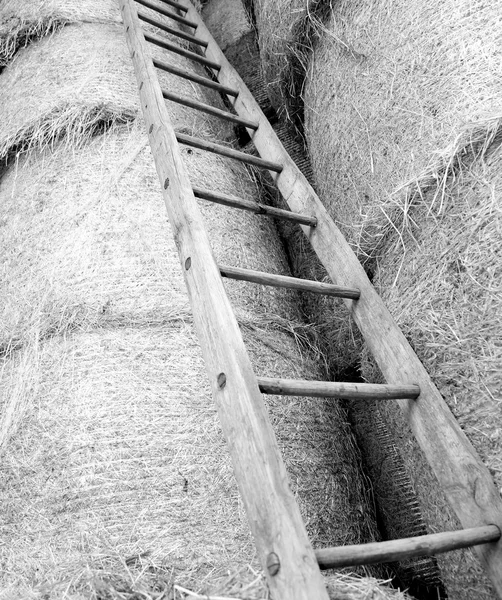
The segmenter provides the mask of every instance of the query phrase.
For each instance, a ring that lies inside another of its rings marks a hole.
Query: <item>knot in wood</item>
[[[267,557],[266,565],[269,575],[274,576],[279,572],[280,568],[280,562],[279,558],[277,554],[273,552],[270,552]]]
[[[220,373],[217,378],[217,383],[219,388],[222,389],[225,387],[226,383],[226,377],[225,373]]]

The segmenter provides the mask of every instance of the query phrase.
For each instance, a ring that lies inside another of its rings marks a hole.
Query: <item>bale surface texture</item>
[[[67,24],[83,22],[94,23],[101,22],[106,23],[111,22],[120,23],[121,19],[118,4],[115,0],[3,0],[0,6],[0,68],[8,64],[18,50],[24,47],[36,39],[44,37]]]

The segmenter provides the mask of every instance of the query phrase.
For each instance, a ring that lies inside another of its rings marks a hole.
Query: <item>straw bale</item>
[[[19,52],[15,59],[1,75],[0,103],[4,108],[4,118],[0,124],[0,161],[13,152],[32,147],[44,147],[63,135],[70,143],[77,143],[85,134],[117,122],[124,122],[135,118],[139,108],[134,74],[121,25],[81,23],[67,26],[52,36],[41,39]],[[228,136],[229,126],[188,108],[171,104],[174,124],[205,134]],[[199,87],[185,80],[159,73],[161,85],[181,94],[208,101]],[[192,68],[187,60],[152,46],[152,56],[167,59],[183,68]],[[215,104],[222,103],[213,93],[208,99]]]
[[[226,51],[228,47],[232,46],[240,41],[244,36],[252,31],[252,25],[241,1],[227,0],[212,0],[203,7],[202,14],[205,23],[208,28],[222,50]]]
[[[489,469],[502,493],[502,437],[500,425],[502,412],[500,401],[502,382],[500,374],[500,287],[501,273],[500,246],[502,179],[501,175],[502,153],[499,145],[483,160],[478,160],[449,183],[448,198],[444,199],[443,214],[439,216],[427,211],[425,206],[412,214],[417,226],[404,238],[406,253],[396,241],[387,247],[376,272],[376,283],[384,299],[435,381],[455,416]],[[468,597],[470,592],[460,592],[465,579],[478,581],[475,564],[468,564],[454,575],[458,597]],[[423,459],[409,443],[405,448],[411,474],[424,472]],[[430,501],[422,477],[414,482],[424,504]],[[428,509],[434,519],[434,527],[440,527],[443,517],[441,507]],[[483,585],[480,577],[476,597],[491,597],[491,588]],[[375,368],[370,361],[364,361],[364,372],[367,377],[375,377]],[[393,407],[385,411],[385,417],[395,422]],[[399,418],[395,426],[401,436],[406,431]],[[425,199],[432,204],[435,192],[430,192]]]
[[[2,182],[6,211],[3,230],[18,250],[3,269],[11,279],[2,303],[18,339],[3,356],[2,422],[8,438],[3,443],[5,516],[2,524],[9,544],[0,552],[6,565],[4,587],[14,597],[38,597],[49,588],[54,598],[63,597],[62,586],[74,595],[87,593],[97,579],[112,587],[120,563],[149,551],[155,569],[174,568],[178,581],[201,590],[215,587],[228,570],[253,563],[253,551],[221,440],[215,445],[217,421],[208,393],[174,248],[163,212],[149,150],[137,128],[127,130],[113,129],[68,153],[66,144],[27,156],[12,165]],[[281,448],[313,542],[324,545],[370,536],[361,508],[364,496],[345,418],[336,403],[307,399],[270,398],[269,405]],[[257,373],[310,378],[318,369],[303,341],[293,294],[240,282],[227,282]],[[287,269],[272,225],[250,214],[202,204],[217,259],[280,273]],[[254,187],[244,168],[214,156],[183,149],[193,182],[250,197]],[[194,500],[187,507],[184,477],[194,484]],[[18,385],[27,370],[34,379],[33,385]],[[24,297],[21,310],[15,300]]]
[[[118,3],[113,0],[3,0],[0,6],[0,69],[11,61],[16,52],[33,41],[53,32],[70,23],[89,22],[93,23],[106,22],[121,23],[121,18]]]
[[[479,0],[442,3],[432,0],[416,4],[390,0],[385,3],[369,1],[356,3],[343,1],[337,4],[325,33],[316,44],[305,88],[306,128],[315,171],[326,175],[319,183],[321,195],[351,242],[365,255],[375,255],[381,240],[394,227],[400,232],[406,228],[409,205],[420,200],[420,187],[443,171],[458,150],[460,133],[469,142],[470,134],[480,128],[489,129],[491,119],[502,115],[502,95],[501,48],[498,34],[502,17],[499,3],[489,5]],[[439,178],[436,210],[441,210],[441,182]]]
[[[113,0],[3,0],[0,9],[0,70],[10,62],[18,50],[43,37],[57,31],[68,24],[89,23],[109,23],[122,24],[122,19],[117,1]],[[172,26],[172,20],[148,8],[142,6],[141,11],[159,21]],[[159,30],[149,25],[142,23],[143,28],[159,35]],[[195,6],[199,8],[198,2],[194,2]]]

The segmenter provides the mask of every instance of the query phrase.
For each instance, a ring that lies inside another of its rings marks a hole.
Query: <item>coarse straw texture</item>
[[[395,0],[389,0],[383,4],[371,1],[338,3],[326,28],[316,45],[305,87],[306,126],[310,150],[315,170],[326,174],[319,187],[321,195],[336,217],[345,234],[363,256],[375,256],[386,235],[399,235],[406,229],[410,205],[421,201],[421,189],[429,187],[431,178],[437,187],[436,211],[441,211],[442,188],[456,156],[478,139],[481,130],[488,139],[495,119],[502,117],[502,51],[498,34],[502,17],[499,2],[489,6],[478,0],[444,3],[431,0],[411,5]]]
[[[53,35],[32,42],[18,54],[1,75],[0,103],[4,108],[4,118],[0,124],[0,162],[19,151],[48,146],[62,137],[71,145],[76,145],[90,133],[134,119],[138,114],[139,106],[133,69],[121,24],[78,23],[68,25]],[[204,135],[218,135],[224,139],[230,135],[231,128],[220,120],[210,119],[191,109],[177,105],[172,114],[175,126],[183,126]],[[215,104],[219,101],[217,94],[208,94],[198,86],[180,78],[175,79],[162,72],[158,72],[161,86],[183,95]],[[193,68],[189,60],[151,45],[149,49],[152,55],[185,69]],[[156,34],[178,44],[179,39],[155,30]],[[145,30],[154,31],[149,25]],[[152,13],[148,8],[144,13]]]
[[[455,416],[489,469],[502,493],[502,453],[501,404],[502,382],[500,367],[502,358],[500,345],[501,271],[500,239],[502,223],[502,154],[500,146],[495,146],[483,160],[478,159],[448,183],[448,195],[443,200],[443,214],[438,216],[424,207],[413,214],[417,226],[404,238],[406,254],[399,241],[394,240],[394,247],[387,248],[376,272],[376,285],[407,337],[412,340],[415,350],[431,374]],[[476,579],[472,574],[473,564],[466,564],[466,572],[459,569],[455,579],[459,597],[467,597],[469,593],[490,599],[490,588],[460,592],[466,578]],[[424,471],[420,457],[409,444],[405,451],[413,473]],[[375,368],[371,361],[364,361],[363,369],[367,377],[375,377]],[[414,484],[420,492],[422,502],[429,502],[421,480],[417,479]],[[396,411],[391,406],[384,412],[387,419],[396,420],[391,414]],[[444,518],[441,510],[437,510],[435,517],[437,524]],[[434,192],[423,195],[430,203],[434,203]],[[404,427],[398,420],[396,427],[402,432]]]
[[[223,51],[237,43],[247,34],[251,32],[252,27],[247,15],[241,2],[232,0],[212,0],[204,6],[202,13],[204,22]]]
[[[17,51],[35,40],[42,38],[68,24],[85,22],[92,23],[120,23],[121,19],[118,4],[115,0],[3,0],[0,6],[0,69],[11,61]]]

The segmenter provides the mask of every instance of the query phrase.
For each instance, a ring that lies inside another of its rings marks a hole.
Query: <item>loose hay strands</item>
[[[0,103],[4,108],[4,118],[0,124],[0,161],[10,158],[15,153],[51,145],[60,138],[72,146],[107,127],[135,119],[139,108],[133,72],[121,27],[114,24],[81,24],[69,25],[49,38],[44,38],[24,49],[1,75]],[[196,130],[199,134],[228,136],[229,126],[205,118],[192,109],[171,107],[175,124],[187,126],[190,133]],[[198,85],[160,73],[161,84],[176,92],[201,100],[206,96]],[[177,66],[190,69],[189,61],[171,56],[169,60]],[[153,49],[153,57],[163,57],[165,53],[160,49]],[[211,103],[217,103],[217,94],[209,96]]]
[[[458,174],[454,181],[449,181],[441,215],[431,214],[426,206],[434,200],[434,189],[424,196],[424,203],[415,216],[419,224],[405,240],[407,249],[406,261],[402,260],[401,245],[388,246],[377,271],[377,282],[384,298],[407,336],[414,341],[415,350],[434,377],[448,404],[493,475],[497,485],[502,489],[502,442],[500,434],[500,381],[499,366],[502,358],[498,341],[500,337],[501,288],[500,243],[502,216],[501,204],[502,184],[500,175],[501,151],[499,146]],[[424,482],[428,476],[426,472],[419,480],[415,474],[424,472],[424,466],[412,447],[406,447],[407,459],[423,504],[428,504],[429,520],[442,524],[446,518],[440,504],[436,504]],[[462,571],[465,577],[477,580],[476,567],[469,556],[455,560],[467,561]],[[375,369],[371,362],[365,360],[364,371],[367,377],[375,377]],[[490,597],[491,591],[482,589],[480,581],[479,597]],[[384,417],[394,420],[391,406]],[[398,422],[395,426],[403,432],[403,424]],[[420,278],[422,272],[427,272],[427,280]]]
[[[4,0],[0,6],[0,68],[7,65],[13,58],[17,51],[25,47],[30,43],[57,31],[68,24],[82,22],[120,22],[120,15],[117,4],[112,0],[106,0],[102,2],[94,0]]]

